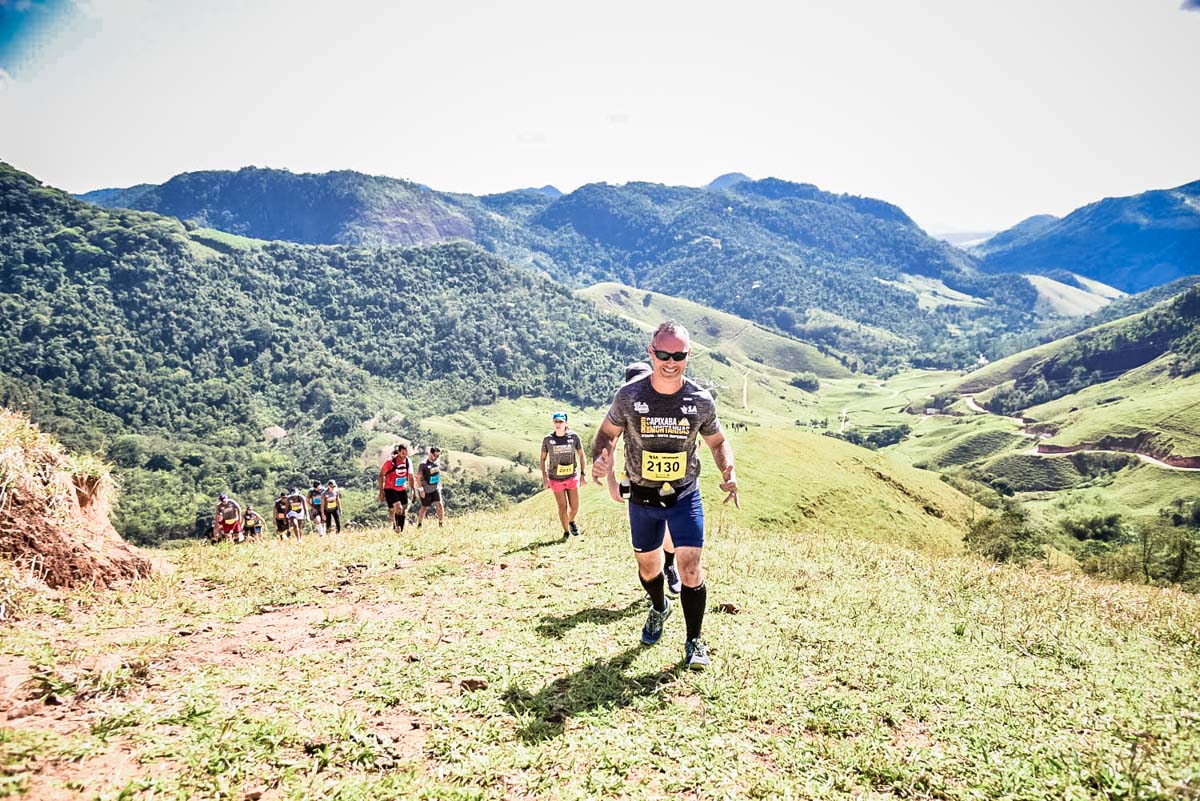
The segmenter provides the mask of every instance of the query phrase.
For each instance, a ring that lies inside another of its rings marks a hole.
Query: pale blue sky
[[[20,63],[0,64],[0,158],[70,191],[162,181],[182,171],[259,165],[311,172],[346,168],[416,180],[439,189],[480,193],[551,183],[567,191],[585,182],[646,180],[697,186],[728,170],[812,182],[827,190],[875,196],[898,204],[930,231],[1001,228],[1035,212],[1062,214],[1089,201],[1200,180],[1196,77],[1200,75],[1200,13],[1183,10],[1181,0],[834,2],[507,2],[419,3],[179,2],[172,0],[77,0],[77,8]],[[11,14],[17,0],[0,0]]]

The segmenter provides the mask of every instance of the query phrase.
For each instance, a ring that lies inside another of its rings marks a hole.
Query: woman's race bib
[[[561,477],[569,477],[574,475],[575,471],[575,467],[573,463],[571,464],[561,464],[556,466],[556,476]]]
[[[683,479],[686,472],[686,452],[661,453],[648,451],[642,451],[641,475],[644,480],[669,482]]]

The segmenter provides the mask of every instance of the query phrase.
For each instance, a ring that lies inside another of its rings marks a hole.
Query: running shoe
[[[669,599],[664,598],[665,607],[661,612],[651,607],[641,635],[642,644],[652,645],[658,642],[662,635],[664,622],[670,616],[672,609],[671,603]]]
[[[673,595],[677,596],[680,594],[682,585],[681,580],[675,565],[673,564],[664,567],[664,573],[667,589]]]
[[[687,640],[685,647],[685,662],[688,668],[695,670],[703,670],[711,664],[707,646],[698,638]]]
[[[569,530],[571,534],[575,536],[579,536],[580,532],[574,520],[569,523]]]
[[[562,538],[564,542],[565,541],[569,539],[571,535],[570,531],[569,530],[565,530],[564,529]]]

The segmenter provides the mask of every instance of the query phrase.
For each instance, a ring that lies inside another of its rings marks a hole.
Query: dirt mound
[[[151,568],[149,560],[120,538],[108,518],[115,486],[107,468],[90,457],[71,457],[55,440],[43,433],[22,416],[6,409],[0,409],[0,555],[13,563],[18,569],[56,589],[91,585],[103,587],[147,576]]]

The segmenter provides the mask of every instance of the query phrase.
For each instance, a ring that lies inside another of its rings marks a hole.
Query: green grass
[[[1000,430],[984,430],[977,432],[969,431],[933,456],[930,461],[930,467],[953,467],[975,464],[1019,444],[1024,444],[1027,448],[1032,441],[1017,434]]]
[[[985,462],[982,467],[984,471],[1005,480],[1011,488],[1021,493],[1048,490],[1064,490],[1075,486],[1083,480],[1083,476],[1068,458],[1046,458],[1027,453],[1010,453],[998,456]]]
[[[1029,798],[1185,798],[1200,784],[1200,601],[1177,593],[1100,583],[1080,576],[998,567],[968,557],[869,541],[854,533],[891,526],[880,517],[844,504],[842,517],[784,527],[753,524],[751,501],[762,497],[747,478],[747,509],[740,514],[709,507],[707,637],[715,665],[703,675],[680,671],[682,619],[671,619],[663,642],[650,649],[636,644],[644,612],[620,508],[595,491],[586,492],[582,537],[563,545],[545,497],[508,513],[472,516],[397,537],[378,530],[292,547],[271,542],[233,549],[196,546],[161,554],[176,567],[122,593],[43,600],[21,624],[0,630],[0,649],[14,672],[44,666],[62,706],[40,705],[0,729],[0,775],[8,792],[93,798],[239,798],[258,790],[267,798],[841,798],[852,797]],[[472,692],[458,686],[468,676],[488,681]],[[715,611],[724,602],[738,605],[738,615]],[[33,681],[24,692],[37,697],[46,686]]]

